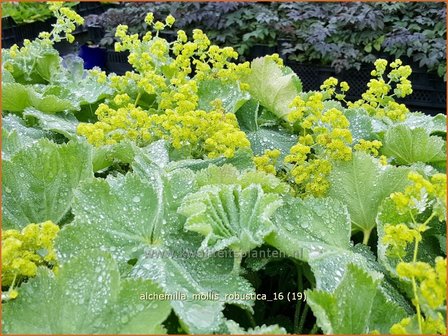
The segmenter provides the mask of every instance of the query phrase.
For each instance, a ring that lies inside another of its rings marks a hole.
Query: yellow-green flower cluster
[[[285,162],[293,165],[291,173],[295,183],[306,192],[310,193],[316,196],[324,196],[329,187],[329,183],[327,177],[331,170],[330,159],[337,160],[350,160],[352,156],[352,150],[350,146],[353,140],[349,127],[349,121],[340,110],[333,108],[326,110],[324,108],[324,94],[320,92],[310,94],[306,100],[299,96],[295,98],[291,104],[292,111],[288,116],[288,121],[294,124],[298,124],[304,134],[298,138],[298,143],[291,148],[290,154],[285,157]],[[327,89],[336,84],[331,80],[324,85]]]
[[[398,275],[403,278],[412,279],[413,277],[420,283],[419,288],[419,292],[421,301],[420,304],[427,304],[431,309],[435,309],[443,305],[446,299],[445,295],[446,293],[446,259],[438,256],[435,261],[435,265],[433,268],[430,264],[423,262],[400,262],[397,266],[396,270]]]
[[[424,316],[419,315],[421,310],[418,308],[417,317],[420,333],[427,334],[446,334],[446,327],[444,319],[441,313],[436,311],[440,308],[444,307],[446,302],[446,258],[436,257],[434,267],[427,263],[418,261],[414,262],[400,262],[397,266],[397,273],[401,278],[413,281],[414,285],[413,289],[416,295],[413,301],[414,305],[421,307],[426,311],[432,311]],[[411,320],[410,318],[406,318],[394,325],[390,330],[392,334],[408,334]]]
[[[380,155],[378,150],[382,147],[382,142],[381,142],[377,140],[370,141],[368,140],[360,139],[360,140],[354,147],[355,150],[362,151],[370,154],[376,157],[376,156]]]
[[[345,101],[346,94],[347,92],[350,88],[347,82],[343,81],[339,83],[338,79],[337,79],[333,77],[329,77],[329,78],[325,80],[323,84],[319,87],[323,92],[326,98],[329,99],[333,97],[333,96],[338,100]],[[338,86],[338,82],[339,84],[339,89]]]
[[[403,121],[409,111],[404,104],[400,104],[395,101],[394,97],[402,98],[412,93],[412,85],[408,78],[413,70],[408,66],[403,66],[401,60],[396,60],[390,64],[391,71],[387,75],[388,81],[384,80],[388,63],[385,59],[379,59],[375,61],[375,69],[370,74],[376,78],[370,80],[367,91],[361,95],[363,98],[353,103],[348,103],[348,107],[362,107],[371,115],[380,118],[387,117],[394,121]],[[395,89],[391,88],[394,83]]]
[[[115,51],[131,51],[128,60],[138,73],[127,73],[123,79],[118,78],[114,80],[115,88],[124,89],[126,82],[130,81],[140,89],[139,94],[145,92],[149,94],[156,94],[160,109],[173,109],[194,110],[197,106],[197,81],[213,78],[217,78],[223,81],[238,81],[241,76],[251,71],[249,62],[238,64],[231,61],[238,58],[237,52],[231,47],[221,48],[212,44],[205,33],[199,29],[194,29],[191,41],[182,29],[177,32],[177,40],[170,44],[164,39],[158,37],[159,31],[173,24],[175,20],[172,16],[168,16],[165,23],[159,22],[153,22],[154,16],[150,12],[145,20],[148,25],[153,27],[156,32],[154,36],[149,30],[141,40],[137,34],[129,35],[127,26],[119,25],[116,30],[116,36],[121,40],[115,44]],[[247,84],[241,82],[241,88],[247,89]]]
[[[379,157],[379,160],[382,165],[387,165],[387,157],[383,155],[379,156],[379,149],[383,146],[381,145],[383,145],[381,141],[375,140],[371,141],[363,139],[360,139],[358,143],[354,145],[354,150],[361,151],[369,154],[375,157]]]
[[[36,58],[43,54],[44,50],[54,53],[53,44],[60,41],[65,38],[70,42],[74,42],[74,37],[72,34],[77,25],[83,24],[83,18],[69,8],[63,6],[63,2],[50,2],[49,6],[57,20],[51,32],[41,32],[38,38],[32,41],[24,39],[22,48],[15,44],[9,49],[5,49],[2,54],[4,62],[3,61],[4,68],[14,75],[20,76],[24,75],[27,79],[29,74],[35,71],[36,64]]]
[[[393,201],[396,209],[400,214],[409,214],[413,220],[412,223],[403,223],[395,225],[385,224],[385,235],[382,240],[388,247],[388,255],[402,259],[406,254],[406,248],[408,244],[414,243],[418,244],[422,239],[421,233],[428,229],[427,225],[432,218],[438,215],[442,221],[445,215],[446,203],[446,174],[442,174],[438,173],[430,177],[430,179],[426,179],[417,172],[412,171],[408,174],[408,178],[412,183],[406,187],[404,192],[395,192],[390,195],[391,200]],[[423,224],[415,222],[415,214],[423,213],[428,207],[432,207],[432,214]]]
[[[89,69],[89,73],[94,76],[99,84],[104,84],[108,81],[106,80],[108,79],[105,71],[101,71],[100,69],[96,67],[90,70]]]
[[[437,334],[446,335],[446,327],[445,320],[442,314],[440,312],[435,315],[434,313],[435,317],[429,316],[421,319],[421,324],[422,328],[421,333],[416,331],[415,327],[413,325],[412,320],[409,316],[398,323],[393,325],[390,329],[390,333],[397,335],[416,334],[435,335]]]
[[[284,67],[284,63],[282,58],[280,57],[278,53],[272,53],[274,54],[264,56],[267,59],[269,59],[273,61],[278,65],[281,67]]]
[[[266,150],[263,155],[254,157],[253,160],[256,166],[257,170],[276,175],[276,170],[275,166],[279,157],[280,157],[281,152],[277,149],[273,149],[275,150]]]
[[[53,13],[56,18],[56,23],[53,27],[53,30],[49,33],[44,32],[39,35],[40,38],[45,39],[49,39],[53,42],[60,42],[62,38],[63,33],[66,40],[71,43],[74,42],[74,37],[71,33],[76,29],[76,25],[81,25],[84,23],[84,19],[81,16],[71,9],[67,7],[63,7],[63,2],[48,2],[49,8]]]
[[[175,19],[169,15],[164,22],[154,22],[154,15],[149,12],[144,21],[155,30],[155,34],[148,32],[140,39],[137,34],[129,35],[127,26],[119,25],[116,30],[116,36],[121,40],[114,45],[117,51],[130,50],[128,60],[137,72],[127,72],[124,76],[109,75],[111,85],[116,91],[115,97],[108,101],[108,105],[102,104],[97,109],[98,122],[94,124],[81,123],[78,128],[78,133],[87,137],[88,141],[96,146],[111,145],[126,139],[132,140],[142,147],[157,139],[166,139],[176,149],[190,150],[193,157],[217,157],[221,155],[232,157],[237,149],[251,145],[244,133],[240,130],[234,114],[226,114],[219,101],[212,103],[211,111],[198,110],[199,98],[198,94],[199,80],[214,78],[224,81],[237,80],[243,74],[247,74],[250,70],[249,63],[235,64],[230,60],[238,58],[238,54],[231,47],[221,48],[211,44],[207,36],[199,29],[194,30],[190,41],[185,31],[178,31],[178,39],[170,44],[164,39],[158,37],[159,31],[175,23]],[[103,75],[99,75],[100,80],[104,80]],[[141,108],[138,104],[146,106]]]
[[[418,261],[418,252],[419,244],[423,238],[422,233],[429,229],[428,225],[434,217],[438,215],[440,220],[444,220],[446,205],[446,175],[438,173],[427,179],[417,172],[409,172],[408,178],[412,183],[402,192],[392,193],[390,197],[399,213],[409,215],[409,222],[395,225],[386,224],[384,228],[385,233],[382,241],[387,247],[387,254],[400,260],[396,268],[397,275],[403,280],[412,282],[413,302],[417,312],[416,317],[419,333],[446,333],[442,315],[436,311],[446,303],[446,259],[437,256],[434,267],[426,262]],[[411,319],[405,319],[391,327],[391,333],[407,333],[411,327]],[[423,223],[417,222],[415,212],[419,215],[432,205],[432,213]],[[412,260],[408,262],[403,260],[409,253],[408,245],[413,244]],[[424,310],[425,316],[421,315]]]
[[[2,285],[14,287],[20,280],[28,277],[32,277],[36,275],[37,267],[42,265],[53,266],[56,264],[56,256],[54,248],[54,241],[60,228],[51,221],[47,221],[39,224],[30,224],[20,231],[16,230],[10,230],[2,231]]]
[[[423,176],[416,172],[410,172],[407,178],[411,181],[410,185],[406,187],[404,192],[396,192],[390,195],[400,213],[405,213],[409,211],[417,210],[417,214],[424,211],[426,207],[431,206],[433,207],[433,211],[438,215],[441,220],[444,219],[446,206],[446,174],[439,173],[435,174],[426,180]]]
[[[140,147],[160,139],[168,140],[175,149],[190,148],[192,156],[200,158],[206,155],[211,158],[221,156],[232,157],[237,149],[251,146],[244,132],[239,129],[235,115],[230,113],[226,114],[221,110],[215,110],[208,112],[197,110],[190,111],[180,114],[172,110],[167,110],[162,114],[151,113],[131,104],[114,109],[102,103],[96,112],[99,121],[93,124],[87,123],[82,123],[77,127],[78,134],[85,136],[89,142],[96,146],[115,144],[123,140],[128,139],[135,141]],[[125,95],[120,95],[115,97],[116,102],[128,101],[129,97]]]
[[[421,233],[427,230],[429,228],[425,225],[420,224],[415,228],[411,228],[407,225],[402,223],[395,225],[386,224],[384,228],[384,232],[383,243],[388,245],[387,255],[395,257],[402,259],[406,254],[406,247],[410,244],[415,242],[419,242],[423,239]]]

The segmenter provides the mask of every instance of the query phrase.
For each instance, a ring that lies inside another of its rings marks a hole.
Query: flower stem
[[[139,92],[134,103],[135,106],[137,106],[137,104],[141,97],[142,93],[140,90]]]
[[[234,254],[234,260],[232,272],[235,273],[239,273],[240,268],[243,255],[240,251],[236,251]]]
[[[368,230],[364,230],[363,233],[363,244],[366,245],[367,245],[370,237],[370,235],[372,231],[372,229]]]
[[[295,308],[293,324],[294,328],[294,330],[293,330],[295,334],[299,334],[300,333],[299,326],[299,320],[302,302],[301,300],[297,300]],[[303,293],[303,281],[302,276],[299,265],[297,264],[296,266],[298,278],[297,276],[298,291]]]
[[[416,309],[417,311],[417,321],[418,319],[419,331],[421,335],[422,333],[422,319],[421,312],[418,295],[417,290],[416,280],[414,276],[412,276],[412,285],[415,302]],[[418,250],[419,241],[417,240],[416,239],[415,244],[413,258],[413,262],[414,264],[417,260]]]

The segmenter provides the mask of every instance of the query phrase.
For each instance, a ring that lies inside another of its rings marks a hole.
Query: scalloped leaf
[[[31,85],[26,86],[18,83],[4,83],[2,90],[2,108],[7,111],[20,113],[28,107],[34,107],[41,111],[49,113],[54,113],[66,110],[75,110],[79,109],[66,94],[62,95],[60,92],[57,96],[50,87],[42,93],[38,93]]]
[[[249,328],[247,331],[235,322],[231,320],[226,320],[226,326],[230,334],[240,335],[244,334],[255,335],[272,335],[287,334],[286,330],[278,325],[267,325],[257,326],[254,328]]]
[[[34,128],[28,127],[25,125],[23,120],[16,115],[10,114],[2,118],[2,160],[9,160],[17,152],[24,147],[28,147],[32,145],[40,139],[45,137],[46,135],[42,130]]]
[[[250,311],[253,303],[250,296],[254,294],[254,290],[248,281],[232,271],[233,263],[233,258],[230,254],[217,255],[206,258],[198,252],[199,241],[190,234],[183,233],[182,238],[173,238],[166,240],[163,247],[155,247],[148,250],[139,260],[132,271],[131,276],[154,280],[165,292],[174,296],[170,302],[173,309],[187,332],[203,334],[217,332],[223,329],[225,319],[223,313],[226,304],[235,304]]]
[[[251,147],[255,155],[263,155],[266,150],[276,149],[280,150],[281,154],[279,158],[279,162],[282,162],[283,158],[289,153],[291,147],[297,143],[297,136],[289,134],[276,127],[266,128],[267,127],[262,127],[252,132],[247,132],[246,134],[251,144]]]
[[[259,185],[252,184],[244,189],[239,185],[210,185],[202,187],[199,191],[186,196],[182,202],[178,212],[186,217],[185,229],[202,234],[205,238],[202,244],[203,250],[213,252],[228,247],[235,251],[245,253],[258,246],[262,245],[265,237],[274,230],[270,217],[281,204],[281,198],[275,194],[265,194]]]
[[[143,333],[147,334],[165,332],[161,324],[168,316],[171,310],[167,301],[141,300],[141,293],[147,292],[161,295],[162,291],[150,280],[130,279],[121,279],[117,264],[109,254],[99,251],[86,251],[62,266],[56,276],[48,269],[40,268],[36,277],[21,286],[18,298],[3,305],[3,332],[15,334],[86,334]]]
[[[398,125],[398,126],[388,129],[384,137],[381,153],[389,157],[392,157],[397,164],[402,165],[408,165],[416,162],[431,163],[445,163],[446,159],[446,152],[445,141],[441,138],[437,136],[430,136],[424,128],[420,127],[412,129],[410,127],[403,125]]]
[[[222,100],[223,107],[226,112],[234,113],[249,100],[250,96],[247,92],[241,90],[238,83],[234,82],[230,83],[217,79],[208,79],[200,82],[198,89],[199,102],[198,103],[198,108],[204,110],[208,111],[213,109],[212,102],[217,99]]]
[[[353,247],[350,238],[350,228],[351,224],[349,215],[345,205],[339,201],[329,198],[308,198],[304,200],[287,196],[282,207],[277,210],[272,219],[275,229],[265,240],[269,244],[293,258],[307,262],[313,271],[316,282],[316,289],[328,292],[334,291],[340,283],[347,270],[347,266],[351,263],[355,264],[367,272],[374,270],[380,270],[381,266],[376,262],[370,251],[365,251],[357,246]],[[384,281],[380,287],[385,296],[398,303],[403,309],[410,310],[400,293],[388,282]]]
[[[376,225],[376,218],[381,202],[393,192],[400,191],[408,184],[407,175],[410,170],[404,167],[383,166],[374,158],[362,152],[355,152],[351,161],[335,163],[329,178],[331,184],[328,196],[341,201],[347,205],[353,226],[352,227],[353,231],[359,230],[365,232],[370,232]]]
[[[73,114],[69,112],[60,112],[53,114],[47,114],[33,108],[26,108],[23,114],[26,117],[31,117],[36,118],[38,124],[41,129],[55,132],[64,135],[68,139],[77,139],[76,129],[79,122]]]
[[[283,182],[275,176],[261,171],[253,170],[246,170],[241,172],[232,165],[226,164],[222,166],[209,165],[209,167],[196,173],[196,182],[200,188],[207,185],[226,184],[239,184],[244,188],[249,186],[251,184],[259,184],[265,193],[277,193],[281,194],[288,193],[290,189],[289,185]]]
[[[42,139],[29,146],[19,150],[8,160],[3,161],[2,187],[4,192],[2,196],[3,204],[3,225],[5,229],[15,228],[20,229],[30,223],[37,223],[50,220],[58,224],[66,213],[70,210],[73,196],[73,191],[81,181],[93,176],[90,147],[85,143],[71,142],[61,145],[56,144],[46,139]]]
[[[307,301],[317,319],[317,323],[325,334],[368,334],[375,330],[382,334],[388,334],[391,326],[407,316],[406,311],[391,301],[386,298],[379,288],[381,277],[380,273],[367,273],[354,264],[349,264],[346,273],[336,289],[331,293],[315,290],[307,290]]]
[[[250,85],[249,91],[252,97],[260,101],[261,105],[273,112],[277,117],[285,119],[292,109],[289,106],[292,101],[301,91],[301,86],[300,81],[295,73],[287,70],[285,71],[277,64],[272,60],[265,57],[253,60],[251,64],[251,73],[242,80]]]
[[[160,242],[163,219],[163,190],[160,186],[143,181],[137,174],[128,174],[115,177],[109,175],[106,179],[93,179],[81,184],[76,192],[73,207],[73,212],[75,216],[73,223],[64,226],[59,235],[56,243],[60,260],[67,260],[81,250],[96,248],[111,252],[119,262],[124,263],[133,258],[135,253],[142,252],[145,247]]]
[[[272,221],[275,227],[274,232],[266,238],[266,242],[289,255],[305,261],[308,261],[332,250],[343,250],[348,251],[350,247],[350,217],[346,207],[341,202],[328,198],[308,198],[304,200],[297,198],[289,197],[285,197],[283,206],[278,209],[272,217]]]

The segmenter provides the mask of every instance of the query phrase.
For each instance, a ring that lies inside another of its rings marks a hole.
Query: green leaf
[[[285,119],[291,110],[289,106],[294,98],[297,96],[300,91],[296,75],[292,72],[284,72],[281,67],[272,60],[265,57],[263,58],[257,58],[251,62],[252,73],[242,80],[250,85],[249,91],[252,97],[253,98],[259,100],[261,104],[275,114],[277,117]]]
[[[424,114],[420,112],[410,112],[407,116],[406,120],[402,122],[387,124],[383,122],[377,122],[377,119],[372,119],[372,122],[375,122],[375,132],[383,132],[387,131],[390,127],[394,127],[400,125],[408,126],[411,129],[420,128],[424,128],[428,134],[435,134],[446,135],[446,116],[442,114],[439,114],[435,116],[431,116]]]
[[[245,188],[253,184],[259,184],[265,193],[274,193],[285,194],[290,191],[289,185],[283,182],[274,175],[253,169],[249,170],[245,170],[241,172],[232,165],[226,164],[227,165],[219,166],[211,165],[207,168],[200,171],[196,174],[196,182],[200,188],[201,187],[209,185],[230,184],[238,184]]]
[[[308,198],[304,200],[297,198],[289,197],[285,197],[283,206],[276,211],[272,218],[275,229],[272,234],[266,238],[266,242],[289,255],[305,261],[309,260],[333,249],[340,250],[340,249],[347,250],[350,248],[350,218],[347,209],[341,202],[328,198]]]
[[[199,102],[198,105],[199,109],[209,111],[214,109],[211,104],[214,100],[218,99],[222,101],[224,110],[227,112],[234,113],[250,99],[249,93],[241,90],[238,83],[234,82],[224,82],[218,79],[209,79],[200,82],[198,89]]]
[[[46,87],[43,92],[38,92],[30,85],[26,86],[18,83],[4,83],[2,90],[2,108],[7,111],[21,113],[26,107],[34,107],[38,110],[49,113],[54,113],[66,110],[77,110],[80,108],[65,94],[61,94],[61,92],[55,92],[55,89],[62,89],[57,87]]]
[[[344,204],[330,198],[321,198],[317,199],[309,198],[304,200],[290,197],[285,199],[284,205],[276,211],[272,220],[276,229],[265,240],[269,244],[275,247],[280,251],[291,257],[308,263],[314,275],[316,289],[328,292],[334,291],[340,283],[350,263],[355,264],[366,272],[377,271],[384,271],[370,252],[356,246],[352,248],[350,238],[350,218]],[[381,284],[381,290],[388,299],[394,301],[404,309],[410,310],[405,300],[389,282],[385,281]]]
[[[129,141],[123,141],[116,144],[111,145],[107,145],[93,148],[93,169],[95,172],[106,168],[110,166],[115,162],[132,163],[138,149],[137,149],[136,145]]]
[[[178,297],[173,297],[170,301],[172,307],[187,332],[204,334],[216,332],[222,329],[225,320],[222,312],[226,304],[236,304],[245,309],[251,310],[253,303],[251,296],[255,292],[247,280],[232,271],[233,263],[233,258],[227,254],[206,258],[197,251],[199,244],[187,235],[183,234],[183,238],[165,241],[164,247],[155,247],[147,250],[137,263],[132,271],[131,276],[152,280],[163,288],[167,294],[178,295]]]
[[[258,326],[254,328],[249,328],[247,331],[245,330],[235,322],[231,320],[226,320],[226,326],[230,334],[240,335],[244,334],[255,335],[272,335],[287,334],[286,330],[278,325],[271,325],[267,326],[267,325]]]
[[[291,147],[297,143],[297,136],[290,135],[283,131],[276,128],[260,128],[254,132],[247,132],[246,134],[251,144],[251,147],[255,155],[263,155],[266,150],[279,149],[282,155],[279,158],[279,162],[283,161],[283,159],[289,152]]]
[[[23,119],[20,118],[14,115],[8,115],[2,118],[2,160],[10,160],[13,155],[21,149],[25,147],[29,147],[39,139],[43,138],[46,134],[41,130],[25,126]]]
[[[19,136],[17,131],[13,130],[10,133],[6,130],[2,130],[2,160],[10,160],[11,156],[13,155],[22,148],[26,146],[28,141],[32,141],[32,139],[25,136]]]
[[[236,113],[236,117],[237,117],[240,128],[245,131],[258,131],[258,126],[257,122],[259,109],[259,102],[253,99],[251,99],[242,106]]]
[[[3,193],[3,225],[5,229],[16,228],[22,228],[30,223],[37,223],[49,220],[58,223],[70,209],[74,190],[82,180],[92,176],[92,168],[90,147],[85,143],[69,142],[68,144],[58,145],[46,139],[42,139],[28,147],[23,148],[13,155],[10,160],[4,160],[2,181]]]
[[[15,130],[20,136],[24,136],[31,139],[36,140],[40,139],[45,137],[46,133],[39,129],[28,127],[25,123],[23,119],[13,114],[8,114],[2,118],[2,129],[8,131],[6,132],[11,132]]]
[[[61,59],[58,53],[55,49],[50,49],[43,54],[36,58],[36,66],[35,70],[43,79],[49,82],[57,71],[60,69],[60,61]]]
[[[124,263],[133,258],[134,254],[140,252],[149,245],[160,243],[163,217],[163,207],[162,190],[157,185],[146,182],[134,173],[115,177],[109,175],[106,179],[93,179],[81,184],[75,194],[75,198],[72,210],[75,216],[74,222],[63,227],[57,239],[57,244],[60,260],[66,260],[81,250],[97,248],[110,252],[119,262]]]
[[[214,159],[189,159],[177,161],[172,161],[167,165],[167,170],[172,170],[180,168],[187,168],[195,171],[206,168],[210,165],[215,165],[220,166],[226,164],[231,164],[240,170],[254,168],[253,157],[252,150],[248,149],[240,149],[236,151],[234,158],[229,158],[221,157]]]
[[[147,293],[162,294],[161,290],[149,280],[120,279],[120,275],[116,263],[110,255],[99,251],[86,251],[62,266],[56,276],[48,269],[40,268],[36,277],[21,286],[18,298],[3,305],[3,312],[4,332],[16,334],[90,334],[99,333],[103,334],[124,333],[158,333],[163,332],[161,324],[171,312],[167,301],[140,300],[140,293]]]
[[[437,136],[430,136],[424,128],[417,128],[411,129],[410,127],[403,125],[399,125],[388,130],[385,135],[381,152],[388,157],[393,157],[395,162],[398,164],[410,164],[415,162],[432,163],[442,162],[446,161],[446,156],[445,141],[441,138]]]
[[[409,169],[403,167],[383,166],[374,158],[364,153],[359,152],[355,152],[351,161],[335,163],[329,178],[331,184],[328,196],[332,197],[345,203],[349,211],[354,231],[358,230],[368,233],[376,226],[376,218],[381,202],[393,192],[403,190],[408,183],[407,176]]]
[[[54,114],[47,114],[33,108],[26,108],[23,114],[26,117],[33,117],[37,119],[40,128],[44,130],[52,131],[63,135],[69,139],[77,139],[76,129],[79,122],[73,114],[69,112],[61,112]]]
[[[27,107],[31,106],[32,104],[29,91],[24,85],[17,83],[9,83],[7,82],[2,84],[2,106],[3,110],[7,111],[16,112],[21,112]]]
[[[349,121],[350,125],[349,128],[352,135],[353,143],[357,143],[360,139],[369,140],[373,140],[377,138],[373,131],[372,123],[372,119],[365,110],[360,108],[355,108],[357,109],[351,108],[353,109],[347,109],[343,112]]]
[[[252,184],[243,189],[240,185],[208,185],[203,187],[197,192],[186,196],[178,212],[186,217],[185,229],[202,234],[205,238],[202,244],[202,250],[209,252],[215,252],[227,247],[237,252],[245,253],[258,246],[262,245],[265,237],[274,229],[270,217],[281,204],[281,200],[277,194],[265,194],[259,185]]]
[[[380,278],[380,274],[369,274],[353,264],[350,264],[342,280],[336,289],[331,293],[315,290],[307,291],[307,301],[317,319],[317,323],[325,334],[366,334],[376,330],[383,334],[388,333],[391,326],[407,316],[406,312],[392,301],[389,301],[379,289]]]

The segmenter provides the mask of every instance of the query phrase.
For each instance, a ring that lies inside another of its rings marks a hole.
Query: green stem
[[[423,224],[423,226],[426,226],[433,218],[436,214],[433,212]]]
[[[417,287],[415,278],[413,275],[412,280],[412,285],[415,302],[415,306],[416,306],[419,329],[420,334],[422,334],[422,319],[421,312],[418,295],[417,291]],[[417,260],[418,248],[419,242],[416,240],[414,249],[413,260],[414,264]]]
[[[368,230],[364,230],[363,233],[363,244],[366,245],[367,245],[370,237],[370,235],[372,231],[372,229]]]
[[[300,320],[298,329],[298,333],[301,334],[303,331],[304,324],[309,310],[309,305],[306,304],[303,310]]]
[[[299,299],[296,303],[294,315],[294,322],[293,320],[294,332],[295,334],[299,333],[299,320],[302,303],[303,302]],[[297,280],[297,284],[298,290],[299,292],[303,292],[303,282],[302,275],[299,268],[299,264],[296,264],[297,272],[298,275]]]
[[[316,323],[315,323],[313,327],[310,332],[310,334],[316,334],[318,329],[318,327]]]
[[[15,274],[12,282],[9,288],[8,293],[9,294],[11,293],[14,288],[17,277],[17,274]]]
[[[234,262],[232,272],[238,274],[240,270],[241,263],[243,256],[242,252],[238,251],[237,250],[234,254]]]
[[[252,314],[247,310],[245,310],[246,314],[248,318],[252,328],[255,328],[256,327],[256,323],[254,318]]]
[[[137,104],[141,97],[142,93],[140,90],[139,92],[134,103],[135,106],[137,106]]]

